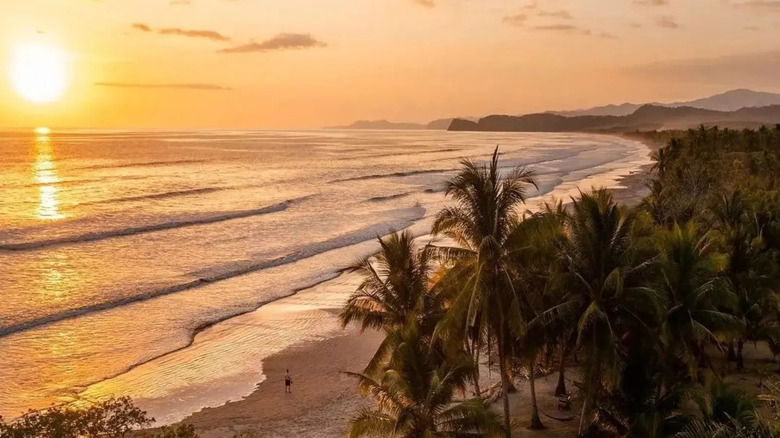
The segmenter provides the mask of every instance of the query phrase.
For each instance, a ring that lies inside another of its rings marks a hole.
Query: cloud
[[[564,10],[559,10],[555,11],[539,11],[537,15],[541,17],[551,17],[563,19],[573,19],[572,15],[568,11]]]
[[[574,25],[566,24],[555,24],[553,25],[543,25],[535,26],[533,29],[541,31],[558,32],[576,35],[592,36],[607,39],[617,39],[616,35],[606,32],[595,32],[589,29],[581,28]]]
[[[633,4],[637,5],[646,6],[664,6],[669,4],[669,0],[633,0]]]
[[[659,27],[670,29],[678,29],[680,26],[673,17],[669,16],[661,16],[656,19],[655,24]]]
[[[148,25],[141,23],[134,23],[130,26],[134,29],[145,32],[152,32],[152,30]]]
[[[190,0],[172,0],[168,3],[171,5],[188,5],[192,4],[192,1]]]
[[[502,21],[505,24],[515,26],[521,26],[528,20],[528,16],[524,14],[516,14],[518,15],[505,16]]]
[[[748,0],[744,1],[731,2],[732,6],[739,8],[752,9],[760,11],[765,11],[767,10],[780,12],[780,0]]]
[[[129,88],[163,89],[183,89],[196,90],[219,91],[228,91],[233,89],[231,88],[213,84],[183,83],[156,84],[146,83],[133,83],[111,82],[96,82],[94,85],[104,87]]]
[[[285,33],[277,35],[270,39],[259,43],[254,42],[220,50],[218,51],[222,53],[240,53],[263,52],[281,50],[298,50],[319,47],[326,47],[325,43],[317,40],[309,34]]]
[[[415,3],[422,6],[427,7],[433,7],[436,5],[435,4],[434,0],[411,0]]]
[[[525,4],[522,8],[526,10],[532,10],[537,8],[538,6],[538,4],[535,0],[534,2],[527,4]]]
[[[201,38],[216,41],[230,41],[231,38],[213,30],[195,30],[176,28],[167,28],[155,29],[146,24],[140,23],[134,23],[130,25],[134,29],[144,32],[154,32],[163,35],[174,35],[192,38]]]
[[[203,38],[218,41],[229,41],[232,39],[218,32],[210,30],[190,30],[178,28],[165,28],[163,29],[158,29],[157,32],[163,35],[176,35],[194,38]]]
[[[544,25],[536,26],[533,28],[537,30],[548,31],[573,31],[580,30],[576,26],[572,25],[564,24],[556,24],[554,25]]]

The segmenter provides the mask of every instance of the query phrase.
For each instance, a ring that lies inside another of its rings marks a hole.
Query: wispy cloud
[[[551,17],[563,19],[573,19],[572,15],[568,11],[564,10],[559,10],[555,11],[539,11],[537,15],[541,17]]]
[[[433,7],[436,5],[435,4],[434,0],[411,0],[415,3],[422,6],[427,7]]]
[[[563,32],[577,31],[579,30],[576,26],[567,24],[556,24],[552,25],[542,25],[536,26],[533,28],[537,30],[548,31],[565,31]]]
[[[670,16],[662,16],[655,19],[655,24],[659,27],[670,29],[678,29],[680,26],[674,18]]]
[[[229,41],[232,39],[218,32],[210,30],[192,30],[177,28],[164,28],[157,31],[159,34],[166,35],[176,35],[195,38],[203,38],[218,41]]]
[[[267,40],[257,43],[254,42],[220,50],[218,51],[222,53],[240,53],[263,52],[282,50],[299,50],[327,46],[324,42],[319,41],[309,34],[287,33],[281,33]]]
[[[646,6],[664,6],[669,4],[669,0],[633,0],[633,4],[637,5]]]
[[[192,4],[192,0],[172,0],[168,3],[171,5],[177,5],[181,6],[188,5]]]
[[[163,35],[174,35],[192,38],[198,38],[207,39],[215,41],[230,41],[231,38],[218,32],[211,30],[203,30],[174,28],[155,28],[143,23],[134,23],[130,26],[137,31],[155,33]]]
[[[112,82],[96,82],[94,85],[104,87],[129,88],[163,89],[184,89],[195,90],[218,91],[228,91],[233,89],[231,88],[213,84],[185,83],[152,84],[154,83],[134,83]]]
[[[527,21],[528,17],[526,14],[517,14],[510,16],[505,16],[502,20],[504,24],[515,26],[521,26]]]
[[[732,1],[731,5],[738,8],[751,9],[761,11],[775,11],[780,12],[780,0],[746,0],[744,1]]]
[[[582,28],[569,24],[555,24],[551,25],[539,25],[532,28],[539,31],[556,32],[566,33],[568,34],[590,36],[607,39],[617,39],[616,35],[606,32],[596,32],[590,29]]]
[[[152,32],[152,31],[151,27],[145,24],[141,23],[134,23],[130,26],[134,29],[145,32]]]

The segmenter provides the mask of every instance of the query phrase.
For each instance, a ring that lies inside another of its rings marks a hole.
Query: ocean
[[[376,250],[375,237],[408,228],[421,237],[427,234],[435,213],[446,204],[443,188],[463,158],[484,162],[498,144],[504,168],[525,164],[536,172],[539,189],[530,193],[529,209],[552,197],[565,198],[592,187],[615,187],[621,177],[650,162],[648,149],[638,142],[610,136],[580,134],[480,133],[432,131],[154,131],[74,131],[40,134],[0,131],[0,267],[0,415],[11,419],[27,409],[47,407],[50,403],[95,401],[114,395],[130,395],[161,422],[173,422],[196,410],[246,396],[262,379],[262,359],[291,346],[340,334],[334,313],[354,288],[354,280],[338,273]]]

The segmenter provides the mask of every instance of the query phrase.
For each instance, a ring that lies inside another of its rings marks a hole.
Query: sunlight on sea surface
[[[551,196],[563,198],[594,186],[614,186],[618,178],[649,162],[648,151],[642,144],[614,137],[573,134],[455,133],[435,131],[189,132],[58,132],[54,134],[0,133],[0,186],[4,196],[0,219],[0,288],[3,292],[0,326],[0,415],[10,418],[29,408],[42,408],[53,402],[101,399],[113,395],[132,395],[157,418],[169,422],[197,409],[244,396],[262,379],[262,359],[289,346],[340,334],[333,314],[354,287],[354,279],[336,272],[376,250],[375,236],[410,227],[417,235],[427,234],[433,214],[444,205],[443,185],[464,157],[484,161],[500,143],[503,165],[529,164],[537,173],[539,188],[528,208]]]
[[[33,171],[35,181],[39,184],[40,200],[37,210],[37,218],[47,220],[60,219],[64,217],[59,211],[59,203],[58,199],[59,189],[57,185],[60,181],[57,175],[57,171],[55,163],[55,159],[51,140],[48,136],[48,131],[40,131],[36,130],[35,144],[36,148],[35,162]]]

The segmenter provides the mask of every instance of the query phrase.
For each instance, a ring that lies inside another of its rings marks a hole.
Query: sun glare
[[[66,89],[68,80],[66,56],[62,51],[55,47],[47,45],[23,45],[15,48],[10,63],[10,78],[14,89],[21,96],[31,102],[40,104],[54,102],[62,96]]]

